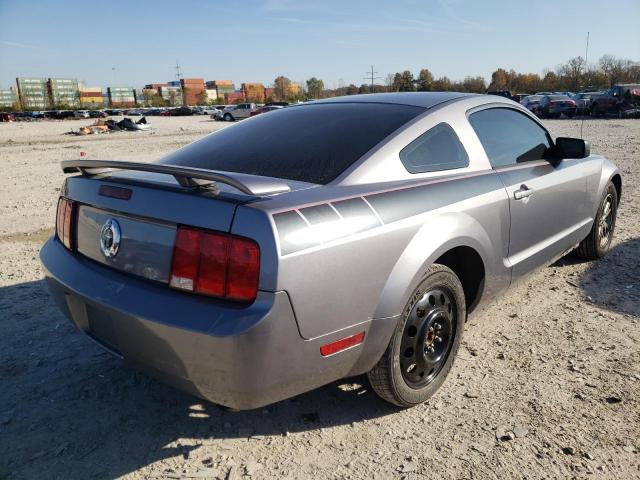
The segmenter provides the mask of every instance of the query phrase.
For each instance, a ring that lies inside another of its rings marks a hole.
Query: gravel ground
[[[130,371],[75,330],[55,307],[43,283],[37,251],[53,229],[56,199],[63,179],[58,163],[86,152],[88,158],[144,160],[155,158],[224,125],[202,117],[152,118],[154,131],[86,137],[65,136],[64,132],[89,122],[82,121],[0,124],[0,430],[0,478],[227,478],[409,478],[640,478],[640,166],[640,122],[631,120],[586,121],[583,135],[592,142],[592,149],[613,159],[623,171],[623,197],[612,251],[599,262],[582,262],[570,256],[538,272],[506,294],[502,300],[468,322],[457,361],[444,387],[427,403],[410,410],[397,410],[378,399],[363,378],[348,379],[260,410],[231,413]],[[579,136],[580,121],[548,121],[554,135]]]

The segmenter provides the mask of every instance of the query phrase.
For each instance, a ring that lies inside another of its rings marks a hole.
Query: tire
[[[613,183],[609,182],[602,196],[594,222],[590,232],[585,239],[584,238],[575,251],[576,255],[582,258],[593,260],[600,258],[609,250],[614,232],[617,214],[618,202],[617,191]]]
[[[227,113],[223,116],[224,121],[230,122],[234,120],[231,114]]]
[[[428,400],[442,385],[452,366],[460,344],[466,318],[466,310],[464,292],[460,281],[453,271],[444,265],[434,264],[426,272],[418,287],[414,290],[385,352],[374,368],[367,375],[373,390],[384,400],[400,407],[412,407]]]

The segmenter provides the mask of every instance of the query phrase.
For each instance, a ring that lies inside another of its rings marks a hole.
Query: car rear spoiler
[[[231,186],[246,194],[259,196],[269,194],[282,193],[290,191],[290,186],[277,179],[246,174],[229,172],[222,172],[198,168],[155,163],[147,163],[107,160],[62,160],[61,166],[64,173],[80,173],[84,176],[91,176],[103,174],[118,170],[140,171],[163,174],[173,176],[181,186],[197,189],[216,190],[216,183],[223,183]]]

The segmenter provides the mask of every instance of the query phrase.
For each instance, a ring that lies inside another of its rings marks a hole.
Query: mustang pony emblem
[[[121,236],[121,231],[118,222],[114,219],[108,219],[102,227],[100,237],[100,248],[105,257],[111,258],[117,255],[120,244]]]

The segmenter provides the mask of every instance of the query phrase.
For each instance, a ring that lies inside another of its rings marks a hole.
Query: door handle
[[[517,200],[521,200],[526,198],[532,195],[533,191],[533,190],[528,188],[525,184],[522,184],[519,189],[514,191],[514,199]]]

